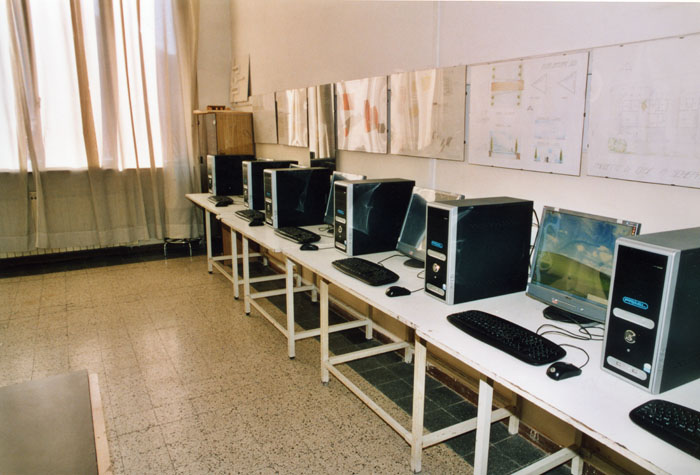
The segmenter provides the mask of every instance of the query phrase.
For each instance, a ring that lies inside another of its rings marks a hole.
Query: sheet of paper
[[[589,122],[588,175],[694,187],[700,187],[700,34],[691,36],[593,50],[591,61],[592,84]]]
[[[361,151],[377,153],[387,153],[387,76],[382,76],[371,78],[340,82],[336,83],[337,111],[337,133],[339,150]]]
[[[470,69],[470,98],[468,154],[469,163],[554,173],[576,175],[580,174],[580,166],[588,53],[577,53],[517,61],[504,62],[475,66]]]
[[[267,143],[278,144],[277,129],[277,123],[275,97],[275,92],[266,94],[251,96],[254,133],[254,138],[256,143]]]
[[[246,102],[248,99],[249,88],[248,90],[249,80],[249,55],[233,56],[230,83],[230,102],[233,103]]]
[[[276,92],[277,110],[278,143],[284,145],[303,147],[308,147],[307,103],[307,89],[303,88]]]
[[[400,73],[391,75],[391,110],[390,153],[433,158],[464,160],[466,66],[455,67]]]

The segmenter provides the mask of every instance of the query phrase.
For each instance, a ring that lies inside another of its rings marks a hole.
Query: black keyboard
[[[225,206],[233,204],[233,200],[230,197],[222,195],[212,195],[208,197],[208,200],[213,203],[217,206]]]
[[[288,227],[281,227],[275,229],[275,233],[285,238],[298,243],[301,244],[311,243],[319,241],[321,238],[319,235],[311,231],[302,228],[290,226]]]
[[[244,219],[251,221],[257,219],[264,220],[265,216],[263,212],[258,210],[248,209],[243,209],[235,212],[235,214]]]
[[[450,323],[471,336],[511,355],[526,363],[536,366],[551,363],[562,358],[566,355],[566,351],[560,346],[542,336],[505,319],[480,311],[470,310],[449,315],[447,318]]]
[[[666,442],[700,460],[700,412],[671,402],[655,399],[647,402],[637,407],[630,412],[629,417],[637,425]]]
[[[353,257],[333,261],[332,264],[338,270],[372,286],[379,286],[395,282],[399,280],[399,276],[392,271],[378,264],[361,258]]]

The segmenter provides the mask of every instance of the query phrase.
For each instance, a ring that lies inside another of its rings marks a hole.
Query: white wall
[[[198,39],[198,51],[197,64],[199,109],[205,109],[207,105],[230,105],[229,98],[229,86],[231,62],[231,27],[230,4],[229,0],[201,0]]]
[[[336,0],[258,1],[230,0],[232,54],[251,54],[251,94],[419,69],[517,58],[685,34],[700,31],[700,4],[645,3],[413,2],[347,2]],[[584,153],[581,177],[574,177],[485,167],[459,162],[354,152],[338,152],[338,169],[377,177],[398,176],[415,179],[419,185],[461,192],[470,197],[504,195],[533,199],[538,210],[545,204],[640,221],[644,233],[700,225],[700,190],[598,178],[585,176],[586,158]],[[308,156],[308,150],[262,144],[257,151],[259,156],[302,159]]]

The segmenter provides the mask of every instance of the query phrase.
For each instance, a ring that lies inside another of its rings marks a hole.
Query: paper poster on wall
[[[233,103],[245,102],[248,100],[249,70],[249,55],[233,56],[230,80],[230,102]]]
[[[278,141],[279,144],[301,147],[308,147],[307,104],[307,92],[306,88],[302,88],[276,92]]]
[[[338,150],[360,151],[379,153],[387,153],[387,80],[386,76],[340,82],[336,83],[337,125]]]
[[[277,133],[277,120],[276,113],[275,92],[266,94],[251,96],[253,120],[254,138],[256,143],[266,143],[277,144],[278,140]]]
[[[309,87],[307,92],[308,112],[309,150],[311,159],[335,158],[335,142],[334,107],[333,84],[326,84],[324,85]]]
[[[458,160],[464,160],[466,66],[454,67],[392,74],[390,78],[391,96],[390,153],[424,157]]]
[[[584,112],[588,53],[577,53],[475,66],[470,68],[470,98],[468,151],[469,163],[563,174],[579,175]]]
[[[592,84],[589,122],[588,175],[694,187],[700,187],[700,34],[686,37],[597,49],[591,55]]]

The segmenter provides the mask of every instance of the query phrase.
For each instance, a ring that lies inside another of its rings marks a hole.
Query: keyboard
[[[666,442],[700,460],[700,412],[668,401],[653,399],[633,409],[628,416],[637,425]]]
[[[212,195],[208,197],[208,200],[213,203],[217,206],[225,206],[233,204],[233,200],[230,197],[222,195]]]
[[[566,352],[562,347],[540,335],[505,319],[480,311],[471,310],[463,312],[452,314],[447,317],[448,321],[459,329],[473,337],[513,356],[526,363],[537,366],[551,363],[565,356]]]
[[[319,235],[311,231],[302,228],[290,226],[288,227],[281,227],[275,229],[275,233],[285,238],[298,243],[301,244],[311,243],[319,241],[321,238]]]
[[[378,264],[361,258],[353,257],[333,261],[332,264],[338,270],[359,280],[372,286],[379,286],[395,282],[399,280],[399,276],[392,271]]]
[[[235,214],[244,219],[251,221],[255,219],[264,220],[265,216],[263,212],[258,210],[248,209],[243,209],[235,212]]]

